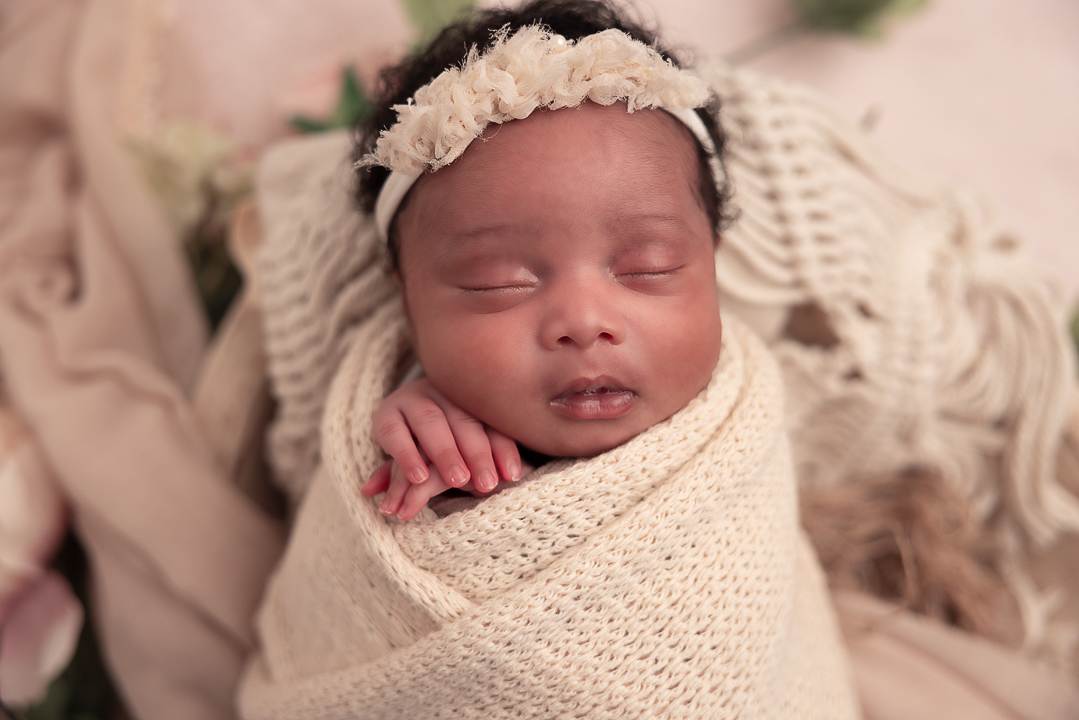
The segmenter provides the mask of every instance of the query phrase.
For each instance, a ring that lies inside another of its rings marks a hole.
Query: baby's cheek
[[[421,344],[421,359],[428,376],[439,390],[463,409],[483,419],[519,384],[521,374],[531,368],[518,333],[511,328],[500,328],[497,323],[471,321],[445,327],[434,333],[431,342]]]
[[[668,376],[675,387],[672,391],[683,397],[677,399],[687,402],[694,397],[708,384],[718,361],[721,348],[722,330],[717,301],[712,306],[703,299],[699,302],[688,306],[682,313],[680,323],[672,323],[667,326],[670,339],[666,352],[667,358],[661,363],[667,367]]]

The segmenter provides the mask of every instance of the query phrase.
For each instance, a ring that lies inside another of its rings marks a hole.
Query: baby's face
[[[676,412],[707,385],[720,353],[721,328],[714,276],[713,229],[695,194],[699,166],[688,130],[661,110],[627,113],[623,104],[602,107],[588,102],[580,108],[534,113],[526,119],[490,127],[455,163],[418,181],[398,219],[404,298],[418,356],[431,382],[455,404],[528,447],[551,456],[587,456],[609,450]]]

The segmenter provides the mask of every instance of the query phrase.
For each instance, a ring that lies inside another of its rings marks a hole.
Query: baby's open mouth
[[[566,390],[551,401],[551,405],[570,418],[579,420],[602,419],[613,419],[626,414],[634,404],[636,393],[604,377],[594,380],[583,379],[570,384]]]

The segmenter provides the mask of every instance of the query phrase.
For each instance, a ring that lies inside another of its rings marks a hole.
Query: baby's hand
[[[375,440],[394,461],[379,468],[360,490],[366,495],[373,495],[388,489],[388,494],[379,508],[386,514],[399,514],[406,520],[402,502],[410,509],[423,497],[409,517],[413,516],[428,499],[450,487],[463,487],[470,482],[481,494],[494,490],[501,478],[512,481],[521,477],[521,462],[515,441],[487,426],[448,400],[425,378],[403,386],[386,398],[374,415],[373,424]]]
[[[362,495],[371,496],[386,491],[386,496],[379,505],[380,512],[388,516],[396,515],[405,521],[412,519],[427,503],[433,497],[447,490],[450,486],[444,481],[436,467],[430,467],[429,479],[419,484],[410,483],[396,461],[390,460],[382,464],[361,488]],[[487,495],[489,492],[479,490],[470,482],[461,488],[475,495]],[[506,484],[503,480],[496,485],[495,491]]]

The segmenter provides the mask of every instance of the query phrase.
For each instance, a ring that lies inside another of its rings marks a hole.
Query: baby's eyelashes
[[[637,270],[616,274],[616,279],[622,286],[632,291],[647,294],[662,294],[677,287],[683,274],[684,264],[675,267],[656,269]]]
[[[501,312],[515,307],[531,298],[536,289],[536,284],[502,284],[498,285],[472,285],[459,287],[461,301],[472,311],[481,314],[487,314]]]
[[[642,279],[663,278],[678,274],[682,270],[684,266],[661,269],[646,269],[622,272],[617,274],[619,278]]]
[[[509,285],[473,286],[462,286],[461,290],[468,293],[483,293],[506,292],[525,292],[532,289],[532,285],[513,284]]]

